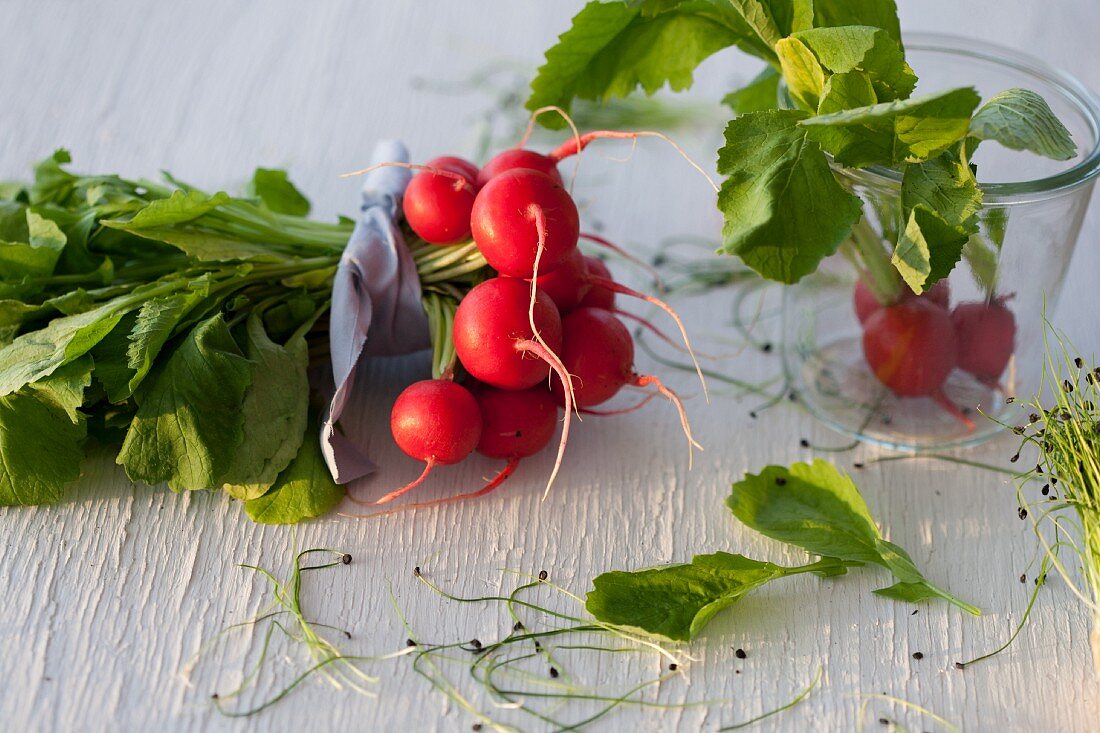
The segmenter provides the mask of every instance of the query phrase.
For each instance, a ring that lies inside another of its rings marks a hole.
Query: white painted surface
[[[355,186],[335,174],[361,164],[378,136],[401,135],[419,156],[470,152],[483,96],[442,96],[410,88],[412,77],[455,79],[502,55],[534,64],[578,3],[215,2],[173,3],[8,1],[0,22],[1,178],[19,177],[57,145],[71,147],[79,169],[152,176],[161,167],[208,187],[233,187],[257,165],[287,166],[324,215],[355,206]],[[131,484],[103,453],[60,507],[0,510],[0,730],[468,730],[473,719],[432,691],[402,661],[379,668],[378,699],[366,699],[314,682],[263,715],[244,721],[225,720],[208,704],[210,691],[228,688],[247,643],[221,651],[186,684],[179,673],[202,641],[266,603],[267,590],[234,566],[245,561],[282,571],[295,536],[290,529],[254,526],[223,495],[181,495]],[[861,693],[885,692],[926,707],[968,730],[1095,730],[1100,712],[1097,680],[1090,669],[1085,613],[1062,582],[1053,581],[1011,653],[961,673],[951,664],[993,648],[1012,631],[1030,590],[1016,580],[1033,556],[1034,540],[1016,516],[1012,488],[988,473],[924,462],[900,462],[867,469],[858,476],[874,513],[933,579],[988,611],[975,620],[941,604],[912,609],[870,595],[886,578],[870,570],[832,583],[804,577],[768,588],[720,618],[691,649],[690,682],[672,681],[694,697],[731,697],[724,708],[663,713],[623,709],[598,730],[696,730],[739,721],[784,702],[824,665],[824,682],[805,703],[759,729],[850,730],[857,726]],[[687,560],[694,553],[724,549],[791,563],[801,559],[735,524],[721,504],[731,481],[746,471],[807,456],[797,439],[840,442],[797,410],[778,407],[753,422],[749,407],[718,395],[707,408],[697,394],[688,406],[707,450],[690,473],[671,410],[654,404],[641,414],[579,425],[562,477],[548,500],[539,502],[549,456],[529,460],[507,488],[482,501],[366,523],[331,517],[297,529],[298,545],[341,548],[357,558],[352,566],[306,583],[308,613],[356,634],[347,651],[376,653],[398,647],[406,636],[389,602],[389,586],[414,627],[434,639],[488,638],[503,622],[469,606],[446,603],[416,585],[409,573],[415,563],[457,592],[477,594],[503,586],[499,568],[543,569],[577,593],[601,570]],[[629,245],[650,246],[665,234],[714,234],[718,224],[707,190],[677,158],[655,145],[643,145],[629,166],[587,157],[586,216]],[[1043,56],[1100,89],[1095,43],[1096,11],[1090,0],[1049,3],[947,2],[904,3],[904,26],[968,32]],[[1100,210],[1090,214],[1057,320],[1087,352],[1100,350],[1095,322]],[[373,446],[385,469],[359,490],[376,492],[409,479],[419,469],[391,446],[385,419],[364,414],[355,432]],[[726,52],[705,64],[698,93],[712,98],[753,72],[753,63]],[[425,365],[415,358],[373,366],[368,374],[383,405]],[[439,474],[424,496],[472,487],[495,466],[477,459]],[[912,730],[943,729],[902,707],[873,702],[862,721],[873,730],[886,715]],[[698,301],[684,305],[697,334],[722,334],[726,293],[705,309]],[[747,355],[727,367],[740,376],[758,379],[779,369],[777,358]],[[694,155],[711,160],[716,134],[684,140]],[[1013,449],[1009,440],[974,455],[999,462]],[[607,663],[592,677],[613,682],[620,669]],[[687,374],[668,378],[687,393],[698,392]]]

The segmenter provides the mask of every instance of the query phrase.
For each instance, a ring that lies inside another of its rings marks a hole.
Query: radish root
[[[360,176],[378,169],[389,167],[405,168],[411,170],[429,172],[433,174],[455,179],[455,190],[461,190],[466,189],[472,192],[476,192],[472,183],[461,174],[434,166],[397,162],[383,162],[358,170],[344,173],[339,175],[340,178]]]
[[[639,410],[660,394],[656,392],[648,392],[639,402],[629,407],[619,409],[607,410],[595,408],[580,408],[580,413],[603,417],[621,415],[630,413]]]
[[[960,422],[967,428],[968,432],[972,432],[976,427],[975,423],[966,415],[961,410],[956,404],[951,401],[941,389],[931,395],[932,399],[945,411]]]
[[[574,403],[571,377],[558,357],[543,345],[533,340],[520,340],[515,343],[518,350],[532,353],[547,362],[562,382],[563,386],[564,408],[564,419],[562,432],[555,461],[543,495],[543,500],[547,497],[561,466],[568,439],[571,421],[571,414],[574,408]]]
[[[639,375],[635,374],[629,383],[639,387],[654,385],[660,394],[666,397],[675,406],[680,419],[682,428],[689,444],[689,471],[692,466],[693,453],[692,447],[701,451],[705,450],[693,437],[687,415],[679,396],[665,385],[658,377],[650,375]]]
[[[655,297],[644,294],[607,278],[591,276],[590,281],[593,286],[603,287],[614,292],[646,301],[662,309],[675,321],[702,386],[706,400],[709,404],[709,394],[702,370],[691,344],[684,325],[681,319],[672,307],[665,302]]]
[[[397,498],[422,484],[427,478],[436,464],[435,458],[431,457],[426,462],[424,470],[418,478],[413,481],[373,502],[374,506],[387,503]]]
[[[655,267],[634,255],[629,252],[625,249],[603,237],[592,233],[581,232],[579,237],[596,244],[613,252],[643,270],[653,278],[658,288],[662,292],[666,292],[666,288],[660,274]]]
[[[557,162],[567,157],[577,154],[586,148],[588,144],[597,139],[627,139],[636,140],[642,137],[653,137],[663,140],[671,146],[696,170],[705,178],[715,192],[719,192],[719,187],[707,172],[687,154],[685,150],[668,136],[656,131],[620,131],[604,130],[589,132],[568,141],[551,152],[548,157]]]
[[[419,508],[424,508],[476,498],[486,495],[497,488],[514,473],[521,459],[513,458],[481,489],[452,496],[426,501],[407,504],[381,511],[364,514],[355,514],[341,513],[340,516],[363,519],[389,515]]]

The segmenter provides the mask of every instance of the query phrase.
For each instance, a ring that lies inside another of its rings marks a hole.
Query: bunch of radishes
[[[520,460],[540,451],[551,442],[563,407],[564,420],[557,458],[548,483],[557,475],[568,436],[571,411],[607,414],[590,409],[609,400],[627,385],[654,387],[677,407],[690,444],[695,445],[680,400],[655,377],[638,375],[634,369],[634,345],[630,333],[615,314],[615,293],[638,297],[660,306],[675,317],[688,350],[687,336],[680,321],[666,304],[615,282],[600,259],[582,254],[577,245],[580,237],[615,247],[598,236],[581,234],[577,206],[564,185],[556,164],[599,137],[635,136],[631,133],[598,132],[576,137],[547,156],[521,147],[500,153],[481,168],[459,157],[440,157],[418,167],[405,192],[402,211],[410,228],[429,244],[446,245],[472,240],[496,275],[479,283],[463,295],[455,312],[452,328],[454,351],[461,369],[448,369],[440,378],[413,383],[398,396],[391,413],[391,430],[396,443],[406,454],[426,464],[421,477],[372,503],[386,503],[419,485],[436,466],[458,463],[474,452],[507,461],[502,471],[481,489],[440,500],[451,501],[486,494],[511,475]]]
[[[877,379],[895,394],[904,397],[930,397],[972,430],[975,424],[943,394],[943,385],[954,368],[962,369],[990,387],[996,387],[1013,354],[1016,329],[1014,316],[1006,306],[1007,296],[992,297],[985,301],[963,302],[951,309],[949,282],[941,280],[923,294],[917,295],[906,288],[892,304],[884,306],[862,278],[856,284],[853,295],[854,308],[863,330],[862,343],[865,359]]]

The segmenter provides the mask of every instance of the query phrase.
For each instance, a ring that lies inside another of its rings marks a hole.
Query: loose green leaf
[[[771,563],[754,560],[741,555],[719,552],[714,554],[696,556],[690,564],[673,565],[632,572],[620,571],[607,572],[596,577],[586,599],[586,609],[600,621],[638,629],[679,641],[690,640],[716,614],[739,600],[752,590],[784,574],[784,568]]]
[[[813,111],[817,109],[825,84],[825,74],[820,64],[812,52],[795,37],[780,39],[775,48],[789,93],[802,109]]]
[[[176,491],[214,488],[221,485],[221,478],[232,466],[235,452],[244,439],[242,405],[251,377],[250,366],[233,339],[222,317],[219,313],[196,326],[180,343],[159,372],[148,379],[139,396],[140,405],[117,459],[131,479],[153,485],[166,481]]]
[[[875,594],[895,600],[911,603],[917,603],[941,596],[925,583],[921,582],[911,583],[899,582],[890,586],[874,590]]]
[[[809,135],[842,164],[858,168],[877,164],[896,166],[906,162],[919,162],[937,156],[963,139],[969,128],[970,117],[980,98],[972,88],[962,88],[917,98],[885,103],[808,118],[801,123]]]
[[[226,490],[235,498],[249,500],[262,496],[299,451],[308,416],[309,385],[307,376],[308,346],[301,332],[295,333],[285,346],[274,343],[267,334],[261,316],[254,313],[248,318],[246,355],[251,363],[252,379],[241,408],[244,427],[244,441],[235,453],[232,465],[222,478]]]
[[[84,457],[83,444],[86,434],[85,416],[77,410],[82,402],[85,388],[89,385],[92,362],[86,357],[61,367],[49,377],[0,398],[0,505],[30,505],[56,502],[62,497],[65,486],[79,477],[81,463]]]
[[[808,117],[803,111],[773,110],[745,114],[731,121],[725,131],[726,145],[719,151],[718,171],[727,176],[718,197],[718,207],[724,213],[723,250],[741,257],[747,264],[765,277],[791,283],[814,271],[821,259],[834,253],[862,214],[859,199],[839,186],[820,147],[809,138],[799,123]]]
[[[857,71],[836,73],[828,77],[822,93],[817,112],[823,115],[849,109],[873,105],[878,101],[870,78],[865,72]]]
[[[889,33],[879,28],[863,26],[816,28],[793,35],[814,53],[824,68],[833,73],[862,72],[867,75],[874,88],[877,102],[885,102],[905,99],[909,97],[916,85],[917,77],[906,61],[901,46]]]
[[[532,93],[525,106],[531,110],[553,105],[568,110],[574,98],[604,101],[616,97],[624,97],[639,87],[651,95],[667,83],[673,91],[690,87],[694,68],[710,55],[747,37],[747,28],[736,29],[727,24],[735,21],[733,10],[719,3],[696,0],[672,4],[658,12],[644,14],[640,8],[620,3],[589,2],[573,20],[572,27],[560,36],[558,43],[546,52],[546,61],[531,84]],[[549,127],[560,128],[565,123],[555,116],[545,115],[540,120]]]
[[[248,195],[258,197],[268,209],[274,212],[296,216],[307,216],[311,208],[309,200],[290,182],[286,170],[257,168],[254,174],[247,191]]]
[[[920,294],[948,275],[960,259],[969,234],[963,227],[949,224],[932,209],[923,204],[919,204],[910,211],[908,220],[890,260],[914,293]]]
[[[310,419],[300,449],[292,462],[280,475],[270,490],[258,498],[245,502],[244,507],[247,514],[255,522],[265,524],[289,524],[316,517],[328,512],[339,504],[345,493],[344,487],[335,484],[321,454],[319,439],[319,426],[316,419]]]
[[[895,0],[814,0],[813,7],[815,15],[814,27],[861,26],[869,26],[882,29],[901,46],[902,38]]]
[[[1002,92],[992,97],[978,110],[970,124],[970,135],[979,140],[994,140],[1012,150],[1027,150],[1055,160],[1069,160],[1077,154],[1077,147],[1069,132],[1053,112],[1043,97],[1037,93],[1026,89],[1014,88]]]
[[[777,107],[778,84],[780,77],[779,73],[771,66],[767,66],[746,86],[723,97],[723,103],[732,109],[738,115],[750,112],[774,109]]]
[[[814,554],[861,562],[881,563],[881,557],[875,545],[881,536],[862,497],[849,477],[840,473],[828,462],[818,459],[811,464],[795,463],[789,467],[769,466],[758,475],[748,474],[733,486],[733,491],[726,503],[736,517],[747,526],[767,536],[802,548]]]

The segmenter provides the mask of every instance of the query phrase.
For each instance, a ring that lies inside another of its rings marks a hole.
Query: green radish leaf
[[[908,220],[890,260],[914,293],[920,294],[948,275],[961,258],[964,246],[970,235],[963,227],[949,224],[932,209],[923,204],[919,204],[910,211]]]
[[[877,102],[886,102],[908,98],[915,87],[917,78],[911,67],[906,63],[902,49],[897,40],[881,28],[862,26],[817,28],[797,33],[793,36],[811,50],[824,68],[833,73],[844,73],[858,71],[865,73],[872,84]]]
[[[901,46],[902,38],[895,0],[814,0],[813,7],[815,16],[813,26],[818,27],[859,26],[869,26],[882,29]]]
[[[645,10],[619,2],[590,2],[573,18],[572,27],[560,36],[558,43],[546,52],[546,60],[531,85],[532,92],[525,106],[531,110],[553,105],[568,110],[574,98],[603,101],[628,95],[640,86],[647,94],[653,94],[667,83],[675,91],[691,86],[694,68],[715,52],[749,38],[749,31],[733,10],[723,3],[694,0],[690,2],[651,4]],[[547,114],[540,118],[541,123],[553,129],[565,126],[560,117]],[[756,53],[771,55],[770,45],[755,48]]]
[[[1056,160],[1069,160],[1077,154],[1077,147],[1069,132],[1053,112],[1043,97],[1037,93],[1026,89],[1013,88],[1002,92],[989,99],[977,112],[971,121],[969,134],[978,140],[994,140],[1012,150],[1026,150]]]
[[[25,241],[0,241],[0,297],[25,296],[41,291],[41,286],[23,286],[23,278],[47,277],[53,273],[66,244],[66,237],[56,224],[29,209],[21,209],[25,223],[22,228],[9,223],[3,226],[7,234],[22,234],[19,229],[25,230]]]
[[[129,396],[148,375],[158,355],[184,317],[204,299],[206,292],[190,290],[146,301],[140,308],[128,337],[127,365],[132,372],[125,392],[111,397],[113,402]]]
[[[345,493],[344,487],[335,484],[321,454],[319,439],[319,424],[314,415],[309,421],[299,450],[291,463],[281,472],[272,488],[260,497],[243,503],[246,513],[255,522],[265,524],[290,524],[325,514],[339,504]]]
[[[251,377],[251,367],[234,341],[222,317],[218,314],[204,321],[190,331],[164,363],[162,368],[147,380],[138,396],[140,404],[117,459],[132,480],[154,485],[165,481],[175,491],[215,488],[221,485],[221,478],[233,465],[234,455],[244,438],[242,405]]]
[[[0,350],[0,396],[11,394],[25,385],[47,377],[59,367],[84,355],[113,329],[125,312],[137,307],[139,303],[120,300],[107,302],[97,308],[73,315],[54,319],[42,329],[22,334]]]
[[[933,159],[917,164],[906,164],[903,174],[901,196],[903,211],[910,212],[920,204],[935,212],[948,223],[961,227],[970,233],[977,230],[977,214],[981,209],[983,198],[982,192],[969,165],[961,161],[953,151],[948,151]]]
[[[786,569],[771,563],[754,560],[741,555],[719,552],[714,554],[696,556],[690,564],[673,565],[631,572],[615,571],[604,573],[596,577],[586,599],[586,609],[599,620],[680,641],[692,639],[714,615],[744,597],[747,593],[769,581],[784,575]]]
[[[56,502],[62,497],[65,486],[79,477],[86,431],[85,416],[79,411],[85,388],[90,384],[91,358],[84,357],[59,368],[50,376],[38,382],[26,385],[17,392],[0,397],[0,505],[30,505]]]
[[[805,112],[789,110],[772,110],[745,114],[731,121],[725,131],[725,144],[719,152],[718,171],[727,177],[718,196],[718,207],[724,213],[723,251],[739,256],[751,267],[766,278],[791,283],[814,271],[823,258],[834,253],[861,215],[860,201],[837,182],[825,156],[817,144],[808,138],[799,122],[808,118]]]
[[[64,170],[61,166],[71,162],[71,157],[68,151],[64,149],[58,149],[52,156],[38,163],[34,170],[34,182],[29,192],[30,202],[35,205],[48,202],[65,205],[75,189],[78,177]]]
[[[852,480],[825,461],[818,459],[811,464],[796,463],[788,467],[768,466],[758,475],[748,474],[733,486],[733,491],[726,503],[736,517],[747,526],[768,537],[800,547],[814,554],[858,562],[882,564],[882,559],[876,546],[881,537],[867,506]]]
[[[257,168],[247,190],[247,195],[259,198],[268,209],[277,213],[303,217],[308,215],[311,208],[309,200],[290,182],[286,170]]]
[[[263,262],[281,262],[284,258],[273,245],[255,241],[251,241],[204,229],[167,226],[165,227],[150,227],[127,231],[137,236],[173,246],[199,262],[229,262],[240,261]],[[111,222],[103,221],[104,226],[115,227]]]
[[[127,220],[105,220],[100,223],[106,226],[136,233],[141,229],[161,228],[192,221],[221,205],[230,202],[230,197],[224,192],[208,195],[199,191],[182,191],[176,190],[166,199],[157,199],[150,202]]]
[[[725,96],[722,101],[738,115],[750,112],[776,109],[778,96],[778,83],[781,77],[773,67],[767,66],[747,85]]]
[[[221,478],[226,492],[238,499],[249,500],[262,496],[299,451],[308,416],[309,385],[307,376],[308,346],[301,330],[293,335],[285,346],[274,343],[267,334],[261,316],[253,311],[246,324],[247,342],[245,353],[251,364],[251,384],[241,406],[244,429],[244,441],[236,450],[231,467]]]
[[[132,311],[123,315],[112,330],[101,339],[89,352],[94,362],[93,376],[103,387],[109,401],[116,404],[124,401],[133,393],[129,385],[135,372],[129,365],[128,351],[130,347],[130,336],[137,318],[137,313]]]
[[[934,598],[940,598],[940,594],[936,593],[926,582],[899,582],[893,585],[883,588],[874,590],[873,593],[891,599],[911,603],[917,603]]]
[[[870,77],[864,72],[854,71],[835,73],[829,76],[825,84],[817,110],[818,114],[828,114],[854,108],[873,105],[878,102]]]
[[[967,133],[971,114],[979,101],[977,93],[971,88],[962,88],[923,97],[879,104],[808,118],[801,123],[808,135],[844,165],[858,167],[878,164],[895,166],[907,162],[919,162],[935,157],[960,141]]]
[[[791,95],[801,108],[810,111],[816,111],[825,85],[825,74],[819,62],[812,52],[794,36],[779,40],[775,47],[784,79]]]

